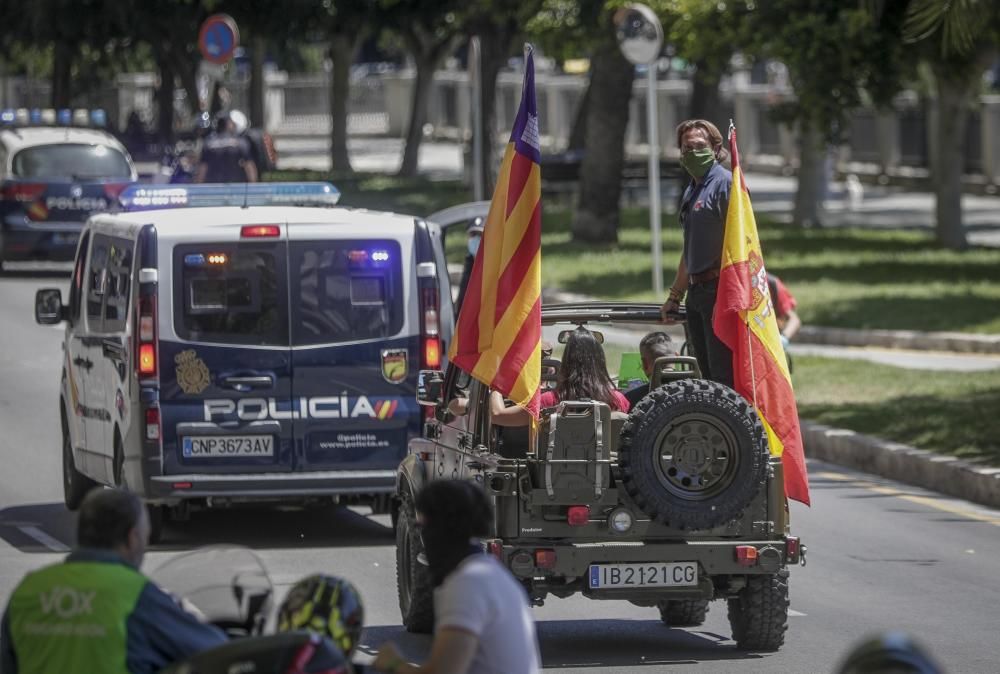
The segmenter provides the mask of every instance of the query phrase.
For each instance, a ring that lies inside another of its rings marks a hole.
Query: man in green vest
[[[14,590],[0,624],[0,674],[41,674],[70,672],[151,674],[174,662],[226,641],[222,631],[198,621],[172,598],[139,572],[148,540],[150,525],[145,507],[137,497],[125,491],[97,489],[86,497],[79,512],[77,538],[78,546],[64,561],[28,574]]]

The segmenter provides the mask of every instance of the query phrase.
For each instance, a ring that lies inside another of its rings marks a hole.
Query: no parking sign
[[[215,14],[207,18],[200,27],[198,43],[200,52],[206,61],[216,64],[224,64],[231,60],[239,43],[239,33],[235,20],[227,14]]]

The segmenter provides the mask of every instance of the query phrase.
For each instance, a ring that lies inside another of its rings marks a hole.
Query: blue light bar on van
[[[256,206],[277,205],[300,206],[333,206],[339,201],[340,193],[332,184],[323,182],[302,183],[196,184],[181,186],[164,186],[133,185],[124,189],[119,196],[120,209],[126,211],[139,211],[159,209],[222,206]]]
[[[0,110],[0,126],[27,126],[52,125],[86,127],[98,127],[102,128],[107,126],[107,115],[104,109],[59,109],[30,109],[24,108]]]

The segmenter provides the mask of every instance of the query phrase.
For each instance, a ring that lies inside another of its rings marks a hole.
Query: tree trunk
[[[480,132],[483,144],[484,194],[490,197],[494,189],[500,161],[497,151],[497,97],[496,92],[498,75],[502,66],[506,63],[517,28],[509,19],[504,25],[490,25],[489,29],[480,28],[477,33],[480,37],[482,84],[480,90],[480,103],[482,112]]]
[[[704,119],[712,122],[721,129],[726,127],[725,120],[719,119],[722,109],[719,89],[720,75],[710,71],[706,65],[697,62],[692,84],[688,118],[693,119]]]
[[[592,67],[591,86],[593,90],[588,102],[585,151],[581,167],[580,193],[578,205],[571,224],[572,237],[577,242],[611,243],[617,242],[621,188],[621,177],[624,161],[624,143],[634,76],[634,66],[625,59],[614,39],[604,39],[591,60]]]
[[[52,78],[51,97],[52,106],[57,109],[71,107],[72,93],[72,79],[73,49],[66,41],[56,40],[54,45]]]
[[[348,125],[350,82],[350,66],[357,42],[356,36],[344,33],[332,35],[330,48],[333,65],[330,93],[331,135],[331,170],[340,173],[353,173],[348,151]]]
[[[821,227],[821,201],[825,180],[825,145],[822,135],[811,125],[802,125],[800,129],[799,142],[799,152],[800,162],[793,214],[793,224],[804,227]]]
[[[266,46],[266,41],[263,36],[255,35],[251,38],[251,67],[249,89],[249,115],[251,126],[263,129],[265,125],[264,110],[264,98],[265,86],[263,69]]]
[[[173,105],[174,93],[174,71],[169,61],[162,55],[158,55],[157,62],[158,62],[160,83],[155,93],[158,113],[157,118],[157,137],[160,142],[167,144],[173,142],[174,109]]]
[[[964,173],[964,152],[969,102],[975,80],[965,81],[946,68],[934,68],[937,91],[936,137],[934,146],[932,174],[936,199],[935,210],[935,222],[937,239],[945,247],[958,250],[966,249],[968,244],[964,227],[961,201],[962,191],[962,177]]]
[[[592,80],[588,79],[587,85],[578,103],[575,113],[574,120],[568,140],[567,151],[578,151],[583,149],[585,144],[587,125],[587,116],[589,108],[589,102],[591,95]]]
[[[413,177],[417,175],[418,167],[419,150],[423,137],[423,128],[428,116],[428,106],[432,89],[434,73],[438,59],[431,54],[421,53],[415,49],[411,52],[414,58],[416,69],[416,75],[403,155],[398,175],[405,177]]]

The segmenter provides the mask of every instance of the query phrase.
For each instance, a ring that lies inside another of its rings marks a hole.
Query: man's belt
[[[719,270],[714,269],[689,275],[689,285],[702,284],[717,279],[720,274]]]

